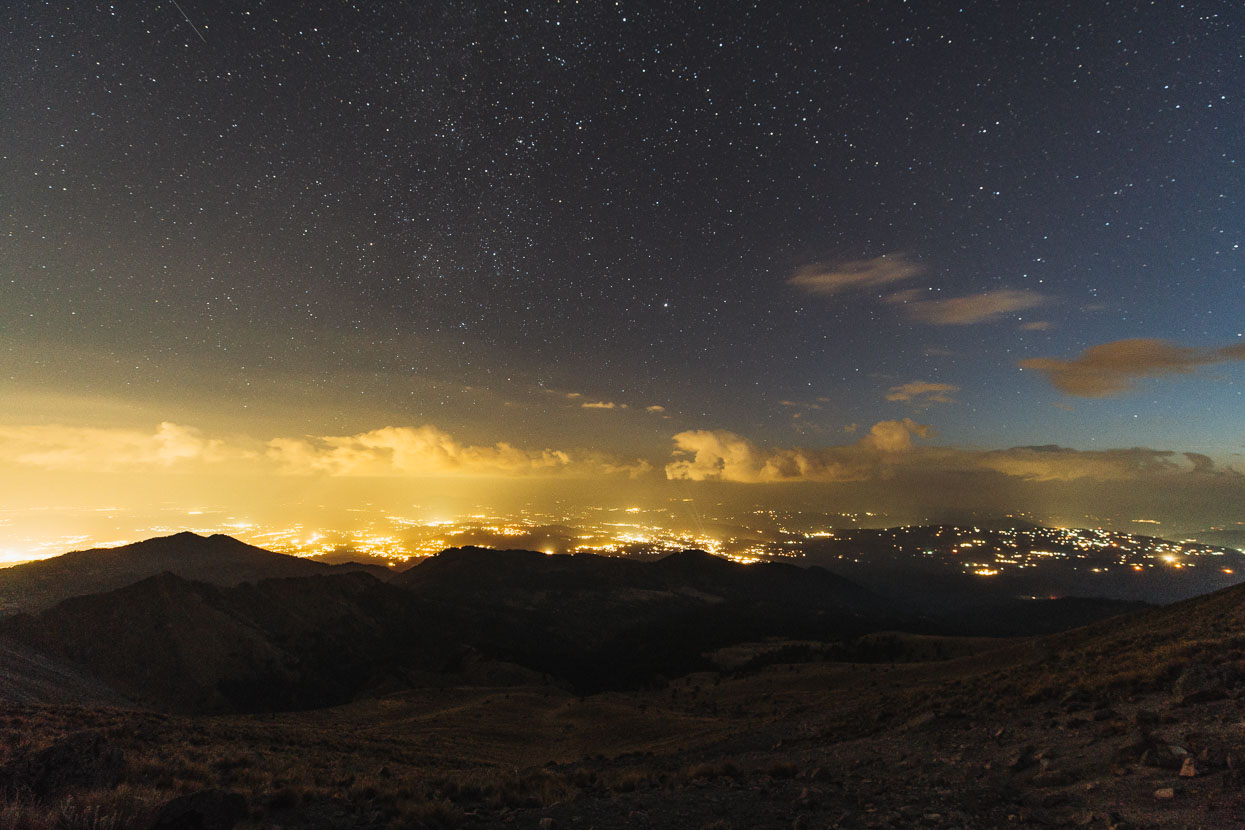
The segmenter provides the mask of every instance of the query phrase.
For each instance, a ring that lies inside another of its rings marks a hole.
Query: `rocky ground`
[[[1245,734],[1242,730],[1242,688],[1228,673],[1192,663],[1172,679],[1135,691],[1078,689],[1001,699],[998,678],[1024,679],[1027,650],[1014,649],[939,663],[775,665],[745,676],[692,675],[648,691],[579,697],[549,686],[428,689],[321,711],[268,716],[196,718],[102,708],[36,707],[6,712],[6,798],[0,821],[5,827],[208,827],[271,828],[537,827],[852,828],[954,827],[1245,828]],[[217,815],[216,825],[160,823],[160,814],[190,809]],[[73,819],[37,823],[36,801]],[[100,815],[118,816],[117,823],[100,824]]]

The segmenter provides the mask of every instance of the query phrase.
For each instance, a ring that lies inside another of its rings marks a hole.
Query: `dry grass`
[[[0,795],[0,826],[8,830],[125,830],[129,828],[146,826],[153,820],[157,809],[164,799],[159,791],[124,784],[114,789],[79,790],[67,793],[49,803],[35,799],[30,794],[19,791]]]

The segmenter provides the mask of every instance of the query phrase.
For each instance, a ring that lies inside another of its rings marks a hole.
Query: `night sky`
[[[1245,461],[1245,7],[1236,2],[690,3],[144,3],[7,3],[0,20],[0,467],[10,504],[118,504],[137,479],[173,500],[227,502],[236,485],[322,488],[330,478],[378,478],[413,505],[431,480],[509,480],[535,500],[550,480],[661,491],[672,482],[733,481],[757,502],[787,499],[805,483],[826,500],[887,491],[895,507],[920,490],[920,510],[937,510],[931,487],[962,508],[970,491],[1099,493],[1119,511],[1151,509],[1144,495],[1163,491],[1168,514],[1195,502],[1207,521],[1240,522]]]

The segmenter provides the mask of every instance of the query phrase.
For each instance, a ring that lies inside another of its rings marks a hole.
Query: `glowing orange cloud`
[[[625,474],[635,476],[646,472],[652,467],[642,460],[628,461],[602,453],[575,453],[557,449],[523,450],[503,441],[488,446],[463,444],[435,426],[426,425],[418,427],[388,427],[348,436],[322,436],[299,439],[277,438],[268,442],[268,455],[284,472],[296,474],[326,474],[336,476],[512,476],[566,474]]]

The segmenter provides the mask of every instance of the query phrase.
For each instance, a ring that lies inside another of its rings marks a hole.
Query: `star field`
[[[932,424],[924,443],[981,449],[1050,444],[1086,451],[1145,446],[1212,455],[1223,470],[1241,470],[1245,238],[1245,13],[1237,3],[575,3],[199,3],[152,3],[19,4],[0,12],[8,36],[0,47],[0,344],[6,358],[4,424],[134,428],[167,420],[263,442],[281,436],[362,434],[382,427],[433,424],[470,444],[576,448],[648,459],[659,478],[675,434],[724,429],[759,446],[833,447],[859,440],[877,422]]]

